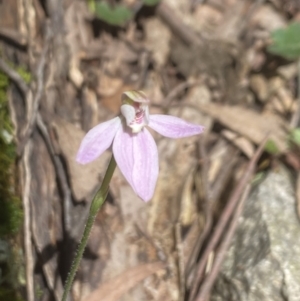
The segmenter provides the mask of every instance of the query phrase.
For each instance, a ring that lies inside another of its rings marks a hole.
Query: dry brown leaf
[[[95,92],[87,87],[82,88],[82,125],[83,129],[87,131],[98,124],[99,123],[98,116],[98,109],[99,111],[97,97]]]
[[[148,49],[152,52],[152,55],[157,67],[161,67],[165,65],[167,61],[169,56],[170,48],[171,33],[168,27],[157,18],[151,18],[146,20],[145,23],[146,45]]]
[[[285,155],[285,162],[293,168],[294,170],[299,171],[300,169],[300,158],[298,154],[294,152],[291,151],[287,151]]]
[[[184,183],[183,190],[182,188],[181,202],[180,215],[179,219],[181,223],[183,226],[187,226],[191,225],[197,215],[197,208],[196,203],[193,197],[193,191],[192,193],[194,183],[195,169],[195,168],[193,168],[188,175]]]
[[[224,12],[222,20],[218,26],[216,30],[215,35],[220,38],[227,41],[236,41],[244,27],[245,13],[249,8],[247,1],[233,1],[232,5],[225,5]]]
[[[248,158],[252,158],[252,157],[254,153],[254,147],[252,143],[247,139],[244,137],[242,137],[235,133],[231,131],[227,130],[223,130],[221,133],[224,137],[230,141],[240,149]]]
[[[77,151],[81,141],[85,133],[72,124],[67,122],[62,119],[56,118],[52,125],[56,132],[61,153],[65,159],[68,169],[72,191],[75,199],[79,201],[88,199],[90,195],[101,182],[101,180],[106,170],[110,156],[111,156],[109,152],[105,152],[97,159],[90,164],[85,165],[81,165],[75,161]]]
[[[198,85],[190,88],[188,93],[185,98],[185,102],[189,103],[193,105],[200,106],[205,105],[210,103],[212,98],[211,93],[207,86],[205,85]],[[210,131],[209,130],[212,126],[213,122],[212,118],[210,116],[206,116],[203,114],[201,114],[201,124],[205,127],[206,131],[202,134],[206,136],[208,135]]]
[[[281,102],[284,109],[285,110],[281,113],[287,113],[291,112],[295,109],[294,106],[295,102],[294,101],[293,96],[289,89],[286,87],[284,83],[282,83],[281,87],[278,88],[277,93],[278,96]]]
[[[140,282],[146,278],[160,270],[165,268],[165,263],[161,262],[142,264],[132,268],[128,269],[118,276],[100,285],[101,286],[97,289],[86,298],[85,297],[84,301],[116,301],[120,298],[131,289],[133,288]]]
[[[297,62],[293,62],[293,63],[286,65],[285,65],[278,67],[277,72],[280,76],[281,76],[286,80],[288,81],[292,79],[297,76],[298,69],[297,64]]]
[[[106,43],[106,47],[103,52],[103,58],[107,59],[108,60],[112,60],[117,61],[121,63],[125,62],[132,63],[137,61],[138,59],[138,54],[123,41],[114,39],[113,39],[108,43]]]
[[[216,180],[221,170],[227,155],[229,151],[229,143],[224,139],[218,139],[217,143],[214,146],[211,150],[209,155],[210,161],[209,169],[208,171],[208,175],[207,175],[209,183],[214,183]]]
[[[112,60],[116,60],[121,63],[132,63],[138,60],[138,54],[125,43],[119,40],[113,39],[109,36],[105,36],[105,39],[101,38],[93,39],[89,44],[85,46],[80,55],[80,57],[87,60],[91,60],[99,58],[103,58],[109,61]]]
[[[187,233],[183,241],[183,250],[185,266],[187,266],[188,261],[191,255],[192,255],[193,249],[196,243],[200,236],[204,226],[204,216],[200,216],[200,218],[194,220]]]
[[[103,74],[102,74],[100,78],[100,80],[97,89],[98,94],[102,97],[110,97],[114,95],[122,86],[123,84],[123,80],[120,78],[113,77]]]
[[[276,30],[276,29],[284,27],[286,24],[286,22],[282,15],[277,11],[276,11],[272,5],[266,4],[267,5],[262,5],[253,15],[253,16],[250,21],[253,25],[261,29],[263,29],[269,32]]]
[[[126,91],[134,89],[134,87],[127,85],[126,86],[121,78],[113,77],[103,74],[100,76],[100,80],[98,85],[97,92],[100,97],[103,104],[106,107],[111,111],[115,113],[118,113],[120,108],[121,102],[121,96],[124,91]]]
[[[190,1],[182,0],[165,0],[164,2],[173,10],[174,14],[178,15],[178,16],[183,22],[184,23],[189,26],[195,30],[197,30],[201,29],[200,25],[203,22],[199,23],[199,19],[193,17],[192,14],[188,13],[190,7],[189,2]]]
[[[121,85],[115,92],[115,93],[109,96],[104,97],[101,99],[104,106],[105,106],[111,111],[117,114],[119,112],[121,103],[121,99],[122,93],[126,91],[133,90],[134,88],[133,86],[125,85]]]
[[[269,95],[271,96],[271,100],[270,100],[265,108],[266,111],[274,111],[280,114],[285,115],[285,114],[294,112],[296,109],[297,103],[293,98],[293,96],[290,90],[286,86],[286,82],[281,77],[277,76],[271,78],[268,85],[269,87]]]
[[[201,105],[200,110],[209,115],[233,131],[236,132],[252,141],[256,144],[260,143],[269,132],[270,134],[270,138],[276,145],[280,152],[284,152],[286,149],[286,131],[287,125],[283,120],[273,114],[263,115],[242,107],[236,106],[224,106],[210,103],[212,104]]]
[[[202,5],[198,5],[195,9],[193,16],[198,22],[199,26],[199,28],[203,28],[208,31],[213,30],[215,26],[219,24],[222,19],[222,13],[216,8],[210,5],[203,3]]]
[[[251,88],[255,93],[260,101],[264,103],[265,102],[268,100],[269,92],[268,82],[266,78],[263,75],[259,74],[255,74],[250,77],[250,86]]]
[[[84,3],[77,2],[73,2],[66,11],[65,17],[66,31],[67,33],[66,38],[69,48],[70,59],[69,70],[69,77],[76,87],[80,88],[84,81],[84,77],[80,70],[80,54],[82,47],[88,45],[90,40],[91,40],[92,32],[86,21],[86,19],[89,13],[87,7]]]

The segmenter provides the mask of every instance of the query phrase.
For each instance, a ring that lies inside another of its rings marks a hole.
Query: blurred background
[[[130,90],[143,90],[151,101],[150,112],[179,116],[190,122],[206,126],[203,135],[174,141],[153,133],[159,149],[160,173],[154,197],[148,204],[140,200],[117,169],[112,179],[108,198],[97,217],[69,298],[73,301],[151,301],[228,301],[300,300],[300,226],[299,221],[300,183],[300,0],[62,0],[0,0],[0,297],[0,301],[60,301],[64,284],[85,225],[91,199],[99,187],[111,155],[109,150],[93,163],[83,166],[75,163],[75,156],[82,138],[90,128],[119,114],[122,92]]]

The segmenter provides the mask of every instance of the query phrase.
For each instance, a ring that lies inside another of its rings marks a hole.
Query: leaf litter
[[[127,1],[67,1],[62,5],[54,5],[54,0],[32,3],[12,1],[0,3],[0,68],[12,80],[9,92],[11,114],[18,130],[33,124],[32,134],[26,141],[19,130],[14,138],[21,150],[18,160],[20,183],[16,190],[24,200],[25,212],[31,212],[26,221],[29,225],[24,228],[27,245],[25,256],[27,282],[18,286],[18,291],[26,291],[27,300],[60,300],[64,283],[84,224],[91,198],[100,183],[109,160],[110,150],[89,166],[79,166],[74,159],[80,142],[85,133],[97,124],[108,120],[119,114],[120,96],[124,91],[134,89],[144,90],[153,102],[152,113],[172,114],[192,122],[205,125],[206,129],[202,137],[194,137],[173,141],[154,133],[160,155],[160,174],[154,197],[148,204],[141,203],[118,170],[113,177],[107,202],[99,214],[71,295],[72,300],[122,300],[204,300],[211,294],[211,300],[227,300],[212,284],[222,281],[221,263],[213,259],[226,254],[235,224],[229,221],[243,214],[240,205],[229,212],[225,211],[234,195],[240,197],[251,182],[250,174],[257,172],[264,175],[276,171],[279,164],[286,164],[291,174],[298,174],[293,188],[299,204],[299,145],[297,138],[299,127],[298,76],[300,7],[297,0],[279,1],[199,1],[195,0]],[[202,256],[211,243],[215,226],[221,222],[227,225],[208,254]],[[32,78],[30,85],[17,76],[12,66],[26,66]],[[268,136],[260,160],[256,156],[258,148]],[[248,183],[239,184],[238,180],[244,173]],[[43,49],[47,49],[45,65],[41,63]],[[37,114],[33,113],[34,101],[39,99]],[[212,270],[207,269],[207,258],[212,258]],[[201,275],[203,267],[209,272]],[[11,11],[15,11],[19,18],[15,18]]]

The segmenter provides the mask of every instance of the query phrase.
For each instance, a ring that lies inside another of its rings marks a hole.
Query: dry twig
[[[27,85],[20,75],[14,70],[1,58],[0,59],[0,70],[2,70],[12,81],[16,83],[18,88],[19,88],[22,93],[25,98],[27,94],[27,93],[29,90],[29,89]]]
[[[186,89],[198,85],[202,83],[200,81],[196,81],[193,79],[188,79],[188,80],[184,82],[179,84],[172,89],[168,94],[164,100],[164,104],[165,108],[169,108],[169,107],[174,99],[176,99],[180,93],[181,93]]]
[[[185,285],[185,270],[184,259],[182,239],[181,234],[182,236],[182,230],[181,225],[178,221],[175,226],[175,233],[176,243],[177,255],[178,259],[177,261],[178,265],[179,283],[179,301],[184,301],[185,291],[186,286]]]
[[[24,212],[24,246],[25,250],[26,270],[26,283],[27,301],[34,301],[34,281],[33,277],[34,267],[34,259],[32,246],[31,239],[32,235],[31,234],[31,220],[30,197],[31,173],[30,164],[30,160],[32,145],[31,143],[28,143],[25,148],[24,153],[24,157],[22,169],[23,169],[23,177],[24,181],[23,186],[23,193],[22,200]]]
[[[257,162],[263,151],[264,147],[269,135],[267,135],[260,145],[256,152],[250,161],[246,170],[243,176],[235,189],[219,219],[212,237],[208,244],[198,265],[193,286],[191,290],[190,300],[194,300],[195,297],[202,278],[203,273],[209,256],[214,249],[217,245],[224,230],[244,190],[253,172]]]
[[[212,208],[215,203],[219,198],[228,179],[237,161],[237,156],[238,152],[230,153],[230,157],[226,160],[227,164],[224,164],[219,173],[219,175],[214,184],[212,189],[210,185],[207,180],[208,170],[208,159],[204,160],[204,163],[202,169],[202,179],[205,192],[205,201],[204,199],[205,207],[205,225],[203,230],[197,241],[192,253],[189,259],[187,267],[187,273],[186,277],[189,279],[193,274],[196,259],[199,254],[203,242],[207,237],[211,230],[212,222]],[[204,143],[200,143],[200,150],[202,159],[207,157],[205,148]],[[190,281],[188,279],[188,284]]]
[[[182,21],[174,12],[171,7],[170,7],[163,1],[158,5],[157,9],[157,13],[158,15],[162,20],[162,21],[166,23],[170,28],[185,44],[190,45],[197,45],[201,44],[201,40],[197,33],[192,29],[188,26],[182,22]]]
[[[229,247],[238,223],[238,219],[241,214],[246,200],[249,194],[251,186],[249,183],[246,188],[235,212],[233,215],[230,225],[220,246],[217,252],[216,251],[214,262],[210,272],[203,284],[195,301],[205,301],[210,293],[210,292],[217,277],[222,263],[227,251]]]
[[[21,154],[23,150],[23,149],[31,135],[33,131],[35,125],[39,107],[40,102],[43,94],[44,88],[44,75],[46,63],[46,59],[48,52],[50,40],[50,31],[51,30],[47,29],[46,39],[40,59],[38,65],[36,73],[37,83],[37,90],[34,97],[31,112],[28,112],[29,118],[23,138],[18,147],[18,153]]]
[[[9,28],[0,28],[0,39],[1,39],[23,50],[25,50],[26,49],[27,43],[25,36],[24,36],[19,32],[13,29]]]
[[[205,224],[204,228],[196,242],[191,255],[188,260],[186,270],[186,279],[189,284],[189,279],[192,274],[194,270],[193,268],[197,259],[200,249],[205,238],[209,232],[212,223],[211,210],[212,206],[211,201],[209,194],[211,190],[209,182],[207,176],[209,168],[209,162],[204,141],[203,137],[199,142],[200,157],[202,158],[201,178],[203,185],[201,185],[204,192],[204,202],[205,220]]]
[[[41,116],[38,112],[36,122],[39,129],[43,137],[53,162],[56,172],[59,184],[61,188],[63,193],[64,205],[64,221],[65,229],[68,233],[72,233],[71,222],[71,208],[72,200],[71,191],[68,184],[67,175],[62,163],[59,157],[55,153],[53,145],[46,126],[43,121]]]
[[[297,127],[299,125],[300,115],[300,59],[299,57],[297,66],[298,70],[298,80],[297,84],[298,94],[297,98],[298,100],[298,104],[297,108],[292,117],[292,119],[290,123],[290,126],[293,128]]]

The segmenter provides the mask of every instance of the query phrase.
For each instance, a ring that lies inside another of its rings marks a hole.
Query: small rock
[[[212,295],[212,301],[219,301],[228,300],[235,301],[257,301],[268,300],[283,301],[287,300],[298,301],[300,294],[300,247],[299,243],[300,237],[300,225],[295,208],[296,201],[291,174],[281,165],[276,171],[271,171],[255,190],[246,202],[243,215],[240,219],[234,240],[223,264],[222,271],[219,276]]]

